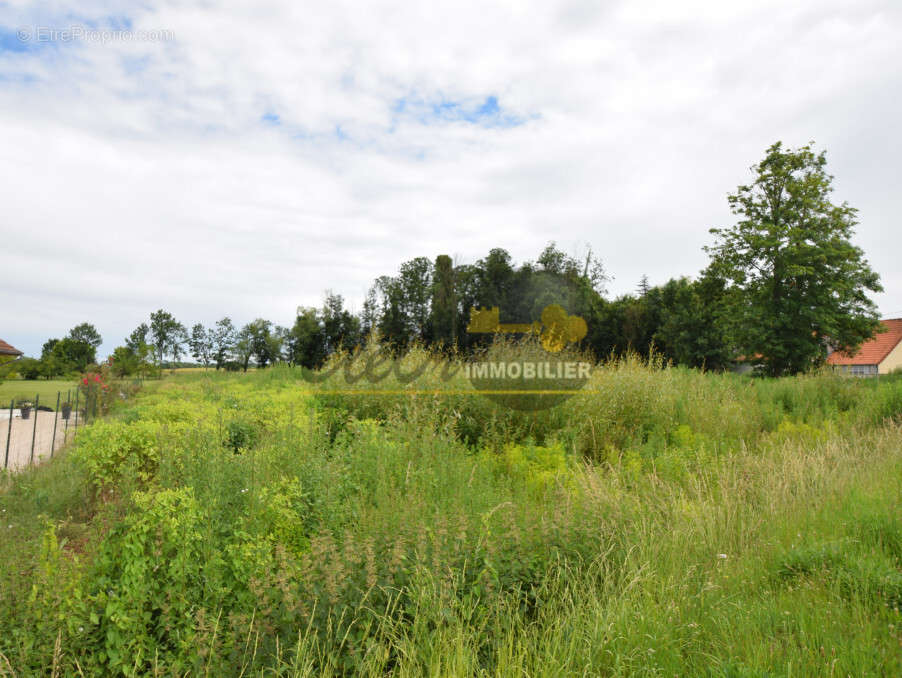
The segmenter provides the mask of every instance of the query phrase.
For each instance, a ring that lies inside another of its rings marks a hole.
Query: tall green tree
[[[54,374],[62,374],[73,371],[83,371],[90,364],[96,362],[96,348],[85,341],[77,340],[68,336],[54,343],[47,360],[48,366],[52,364]]]
[[[69,338],[86,343],[96,349],[102,344],[102,338],[98,331],[92,324],[86,322],[78,325],[72,328],[69,333]]]
[[[441,343],[449,346],[455,343],[457,334],[458,314],[454,267],[451,258],[447,255],[439,255],[436,259],[434,267],[431,307],[431,330],[430,337],[431,341]]]
[[[236,332],[233,348],[233,353],[235,358],[242,369],[242,371],[246,372],[254,352],[254,331],[251,324],[247,324]]]
[[[282,361],[286,359],[286,350],[290,332],[288,328],[278,325],[273,325],[272,329],[267,340],[268,344],[268,352],[271,357],[271,362],[273,363]]]
[[[503,311],[510,311],[510,306],[507,302],[515,275],[515,271],[511,255],[505,250],[501,248],[493,248],[485,258],[475,264],[478,304],[482,307],[488,308],[497,306]]]
[[[828,345],[852,352],[879,329],[877,310],[867,293],[882,291],[878,275],[869,267],[861,249],[850,242],[857,222],[855,209],[844,202],[836,205],[830,199],[833,177],[826,172],[826,153],[814,151],[811,144],[791,151],[778,142],[768,149],[763,160],[751,168],[755,176],[750,184],[740,186],[728,198],[733,214],[740,218],[733,227],[711,229],[717,243],[705,250],[711,255],[710,274],[723,278],[741,294],[733,315],[737,340],[745,355],[759,355],[767,373],[777,375],[802,372],[824,361]]]
[[[126,346],[134,351],[138,351],[142,347],[149,344],[148,339],[150,333],[150,329],[147,323],[142,322],[129,336],[126,340]]]
[[[213,341],[212,332],[208,332],[200,322],[193,326],[188,340],[188,344],[192,354],[196,361],[201,362],[205,368],[208,367],[211,361],[213,352]]]
[[[116,347],[111,356],[113,374],[118,377],[123,377],[131,375],[148,376],[154,371],[151,361],[152,347],[147,342],[139,344],[136,349],[129,345]]]
[[[327,291],[324,301],[321,318],[324,339],[327,353],[331,353],[340,350],[350,350],[360,343],[360,320],[344,308],[344,300],[341,295]]]
[[[67,368],[59,359],[59,353],[54,353],[54,349],[59,342],[59,339],[52,338],[43,343],[40,361],[40,371],[41,375],[49,379],[63,374]]]
[[[217,322],[210,333],[210,337],[212,348],[212,354],[217,370],[225,367],[229,361],[235,346],[236,338],[236,331],[232,320],[228,317],[224,317]]]
[[[276,362],[280,357],[280,344],[278,337],[274,337],[272,333],[273,326],[272,322],[261,318],[257,318],[242,329],[242,338],[246,338],[249,343],[250,354],[254,357],[255,362],[258,367],[263,368],[272,363]],[[244,362],[244,368],[246,371],[248,362],[245,357]]]
[[[290,363],[312,369],[320,366],[326,357],[324,333],[318,310],[314,308],[298,307],[294,325],[289,331],[286,340],[287,345],[286,354]]]
[[[403,287],[398,278],[389,276],[380,276],[375,282],[374,287],[379,300],[378,322],[377,327],[383,340],[392,346],[401,349],[405,348],[411,340],[411,322],[406,312],[406,306]]]
[[[49,378],[73,371],[82,371],[90,364],[96,362],[96,350],[102,342],[102,337],[93,325],[86,323],[82,323],[72,328],[67,336],[61,340],[55,339],[50,339],[42,346],[41,367],[42,375]]]
[[[153,372],[152,362],[155,357],[155,347],[149,342],[150,334],[150,328],[148,324],[143,322],[126,338],[124,347],[117,347],[113,352],[114,369],[120,376],[135,373],[145,377]],[[120,366],[116,367],[120,362]]]
[[[658,321],[653,338],[656,348],[676,363],[711,370],[722,370],[730,366],[735,353],[730,332],[730,314],[733,306],[723,280],[709,275],[694,281],[684,278],[669,280],[664,286],[649,288],[646,297],[654,299],[659,306]]]
[[[159,310],[151,314],[149,327],[155,352],[157,363],[161,364],[166,355],[172,355],[175,362],[182,353],[184,344],[187,339],[187,333],[184,326],[175,319],[173,315],[160,308]]]
[[[51,355],[54,348],[56,344],[60,341],[59,339],[51,338],[44,343],[42,347],[41,359],[45,360]]]
[[[417,257],[402,264],[399,271],[398,282],[402,295],[402,308],[408,324],[408,330],[412,338],[424,340],[428,337],[432,278],[433,273],[431,261],[425,257]]]
[[[374,331],[378,329],[379,317],[379,307],[376,288],[375,285],[369,289],[365,298],[360,316],[360,327],[362,340],[366,341]]]

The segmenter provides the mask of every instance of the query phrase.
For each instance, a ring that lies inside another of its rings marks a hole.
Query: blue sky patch
[[[144,56],[135,57],[129,56],[120,58],[123,69],[126,74],[132,75],[140,73],[146,70],[151,60],[149,55],[142,55]]]
[[[0,53],[7,52],[25,52],[32,51],[38,48],[42,44],[32,40],[32,35],[29,28],[27,33],[19,33],[20,29],[0,26]]]
[[[123,15],[110,15],[97,18],[81,16],[72,13],[52,18],[46,16],[36,15],[30,20],[21,21],[16,25],[0,25],[0,55],[4,52],[27,53],[70,45],[76,45],[82,42],[84,31],[115,31],[124,32],[133,30],[133,23],[130,17]],[[0,8],[4,4],[0,1]]]
[[[482,99],[456,101],[442,97],[431,100],[411,95],[396,100],[391,109],[398,119],[410,119],[425,125],[459,122],[464,122],[489,128],[507,128],[521,125],[537,116],[523,116],[504,110],[495,95],[490,95]]]

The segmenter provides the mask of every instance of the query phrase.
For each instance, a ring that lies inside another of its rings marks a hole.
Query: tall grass
[[[461,376],[442,380],[439,363],[412,387],[392,376],[376,384],[348,384],[340,373],[311,385],[298,370],[281,367],[246,375],[187,373],[154,385],[48,465],[4,480],[0,509],[0,675],[556,675],[899,675],[902,556],[900,381],[863,382],[825,374],[771,381],[673,368],[635,356],[601,366],[581,392],[554,408],[531,413],[512,410],[470,391]]]

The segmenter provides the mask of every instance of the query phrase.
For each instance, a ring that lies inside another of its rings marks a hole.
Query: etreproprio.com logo
[[[588,327],[581,317],[568,315],[561,305],[552,304],[544,308],[540,321],[529,323],[499,323],[499,307],[488,309],[471,309],[467,332],[473,334],[522,335],[535,337],[538,341],[518,343],[513,351],[487,349],[463,363],[463,375],[472,385],[476,392],[503,406],[522,411],[536,411],[553,407],[580,391],[590,378],[593,364],[566,350],[586,336]],[[355,360],[351,358],[319,374],[305,371],[305,378],[313,382],[323,382],[343,367],[345,382],[352,384],[362,379],[375,384],[392,374],[397,382],[406,386],[402,392],[406,395],[419,393],[415,384],[433,361],[428,359],[418,366],[402,370],[400,359],[384,369],[378,368],[386,362],[369,356],[364,361],[363,369],[354,369]],[[446,362],[440,371],[439,380],[449,382],[461,372],[461,368]],[[383,395],[388,392],[376,390],[371,392],[351,391],[361,394]],[[421,391],[432,394],[435,390]]]

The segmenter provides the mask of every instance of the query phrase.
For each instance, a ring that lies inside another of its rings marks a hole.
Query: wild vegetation
[[[348,384],[341,369],[313,384],[307,371],[284,365],[240,375],[214,371],[180,374],[155,383],[80,434],[74,446],[47,465],[4,479],[0,500],[0,675],[725,675],[898,675],[902,670],[902,510],[902,379],[854,380],[823,373],[771,380],[703,372],[627,355],[597,368],[583,390],[554,408],[529,413],[499,405],[470,389],[460,373],[446,379],[449,358],[416,348],[404,358],[402,374],[427,357],[436,362],[413,384],[392,374],[380,381]]]

